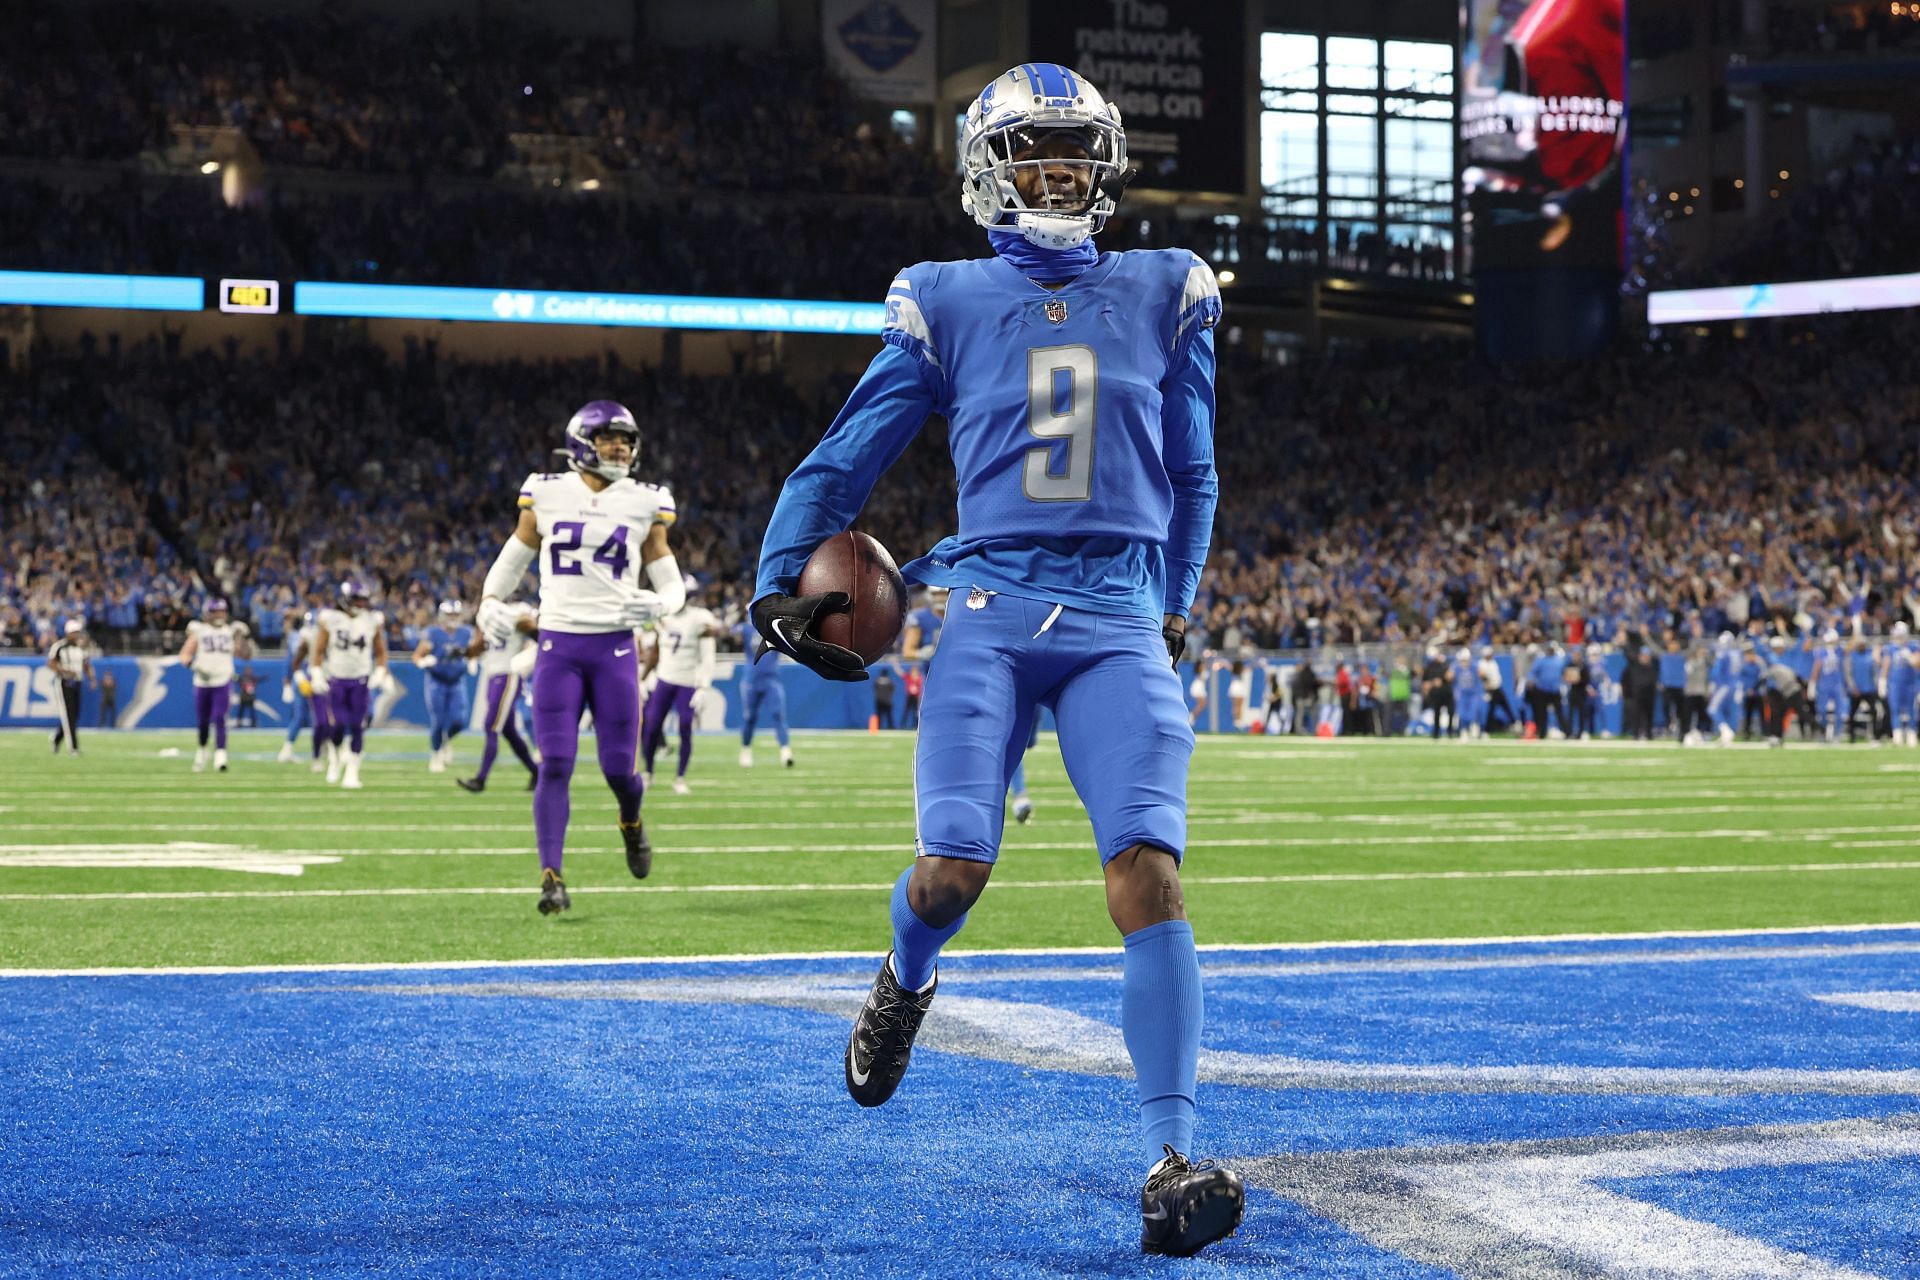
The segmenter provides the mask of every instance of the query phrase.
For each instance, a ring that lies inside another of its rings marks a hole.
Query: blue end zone
[[[1453,1274],[1644,1275],[1580,1227],[1582,1196],[1656,1207],[1680,1224],[1667,1247],[1698,1276],[1727,1275],[1700,1230],[1867,1275],[1920,1276],[1920,1017],[1815,997],[1920,990],[1920,930],[1688,939],[1209,952],[1199,1153],[1240,1161],[1255,1187],[1241,1234],[1192,1262],[1139,1259],[1133,1088],[1120,1040],[1118,954],[952,958],[901,1094],[872,1113],[845,1098],[840,1067],[848,1025],[878,962],[827,960],[7,980],[0,1034],[15,1051],[0,1081],[0,1276],[470,1275],[1308,1275],[1423,1280]],[[1513,1170],[1542,1168],[1566,1184],[1550,1211],[1489,1216]]]

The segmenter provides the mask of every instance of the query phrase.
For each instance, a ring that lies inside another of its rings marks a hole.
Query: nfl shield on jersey
[[[540,575],[540,623],[543,631],[589,634],[627,630],[622,611],[624,600],[646,585],[641,559],[642,545],[654,524],[672,524],[676,516],[672,495],[664,487],[621,478],[595,493],[577,472],[530,475],[520,490],[519,506],[533,511],[542,543],[537,569]]]

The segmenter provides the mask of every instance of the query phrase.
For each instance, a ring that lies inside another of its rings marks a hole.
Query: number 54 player
[[[964,204],[996,250],[991,258],[909,266],[888,289],[883,346],[821,442],[786,481],[764,541],[751,617],[766,642],[829,679],[866,679],[859,656],[818,638],[817,620],[849,602],[839,593],[792,597],[811,551],[853,523],[873,486],[935,412],[947,417],[957,475],[959,531],[904,568],[907,580],[953,589],[938,653],[927,674],[916,757],[917,859],[894,888],[892,946],[849,1039],[844,1076],[856,1102],[877,1107],[895,1092],[936,987],[936,958],[983,892],[998,854],[1008,783],[1041,707],[1052,710],[1066,769],[1090,816],[1104,872],[1109,914],[1124,940],[1122,1029],[1138,1078],[1144,1164],[1142,1249],[1186,1256],[1235,1230],[1244,1206],[1243,1180],[1232,1170],[1190,1162],[1203,997],[1193,933],[1186,921],[1178,868],[1186,848],[1185,783],[1194,742],[1175,669],[1210,537],[1217,492],[1212,442],[1218,285],[1208,265],[1183,249],[1099,254],[1091,239],[1113,212],[1129,173],[1120,112],[1068,67],[1027,63],[996,78],[969,107],[963,136]]]

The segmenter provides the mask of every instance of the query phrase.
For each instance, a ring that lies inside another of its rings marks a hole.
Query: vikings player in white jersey
[[[698,583],[691,576],[685,579],[688,601],[680,611],[656,623],[654,667],[658,679],[647,699],[643,716],[642,748],[647,778],[651,782],[655,756],[664,739],[665,724],[669,711],[677,714],[679,738],[678,767],[672,788],[677,795],[690,791],[685,777],[690,760],[695,725],[696,695],[711,688],[715,661],[715,640],[725,629],[717,616],[698,601]]]
[[[540,912],[550,915],[571,906],[561,871],[582,708],[592,710],[601,770],[616,799],[629,869],[637,879],[649,874],[652,853],[639,816],[644,787],[637,773],[640,711],[638,646],[633,631],[682,608],[686,591],[666,533],[677,514],[668,490],[633,479],[640,434],[631,412],[616,402],[596,399],[569,420],[564,439],[569,471],[529,475],[519,494],[520,522],[488,574],[477,621],[490,640],[507,638],[517,623],[507,603],[536,557],[540,558],[539,639],[533,693],[535,739],[541,756],[534,803],[536,839],[542,870]]]
[[[320,665],[308,675],[316,694],[324,694],[330,699],[332,756],[327,769],[327,782],[358,790],[370,691],[379,691],[390,682],[384,615],[371,607],[371,588],[358,578],[345,581],[340,588],[342,608],[322,610],[316,620],[315,653]]]
[[[247,656],[249,627],[231,620],[227,600],[212,597],[203,608],[203,618],[188,623],[186,640],[177,661],[191,669],[194,686],[198,744],[192,767],[194,772],[204,771],[208,761],[208,739],[210,727],[215,737],[213,764],[218,771],[227,771],[228,763],[226,719],[236,656]]]
[[[468,652],[480,660],[480,683],[485,703],[485,742],[479,769],[473,778],[456,779],[457,785],[472,793],[484,791],[502,736],[529,773],[529,790],[537,784],[538,770],[518,727],[515,713],[522,681],[515,670],[516,660],[538,632],[538,615],[531,605],[521,600],[506,604],[514,620],[512,632],[498,640],[482,634]]]

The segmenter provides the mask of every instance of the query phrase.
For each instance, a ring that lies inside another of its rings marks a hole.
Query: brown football
[[[821,640],[853,650],[869,665],[879,660],[892,648],[903,626],[907,608],[907,590],[894,560],[885,548],[868,534],[852,531],[833,536],[816,549],[803,568],[796,594],[803,596],[826,592],[844,592],[852,601],[850,610],[823,615],[813,631]]]

